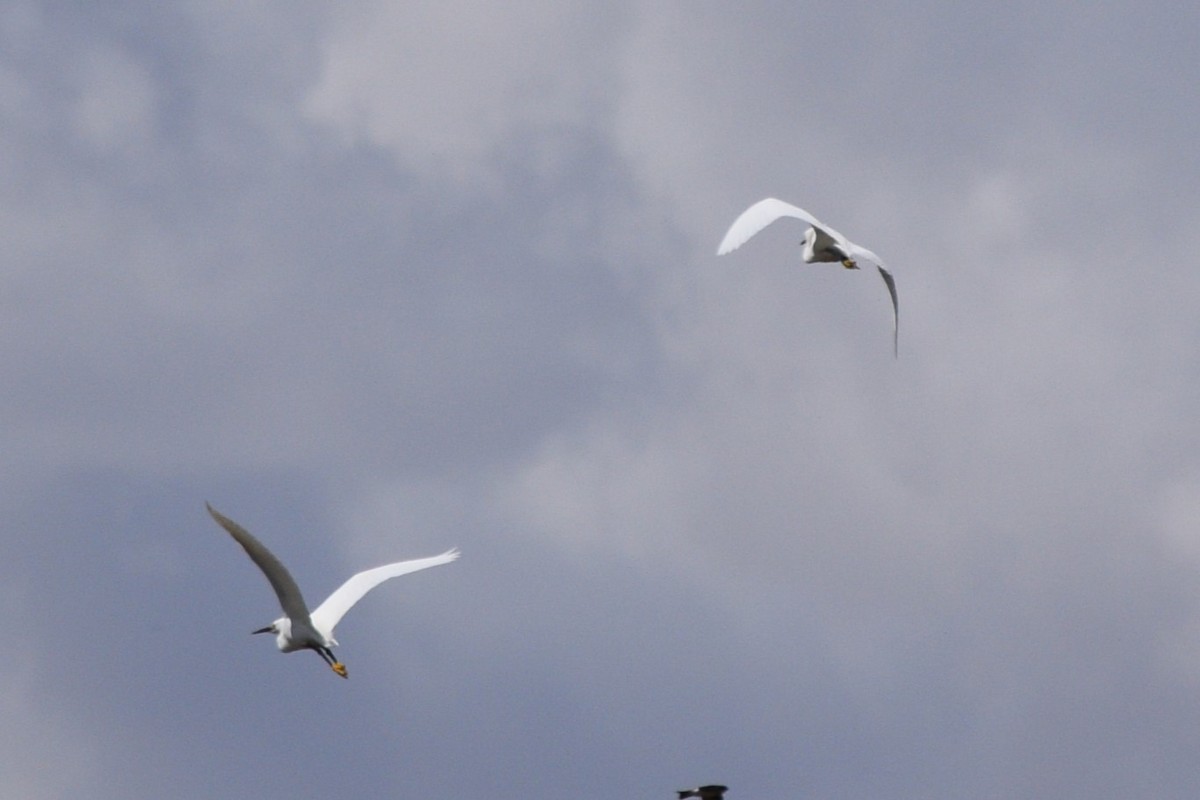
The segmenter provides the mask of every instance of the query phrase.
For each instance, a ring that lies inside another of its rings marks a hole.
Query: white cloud
[[[600,6],[537,1],[511,6],[461,6],[435,2],[365,4],[343,15],[326,47],[322,76],[305,103],[313,119],[330,124],[350,141],[362,139],[391,151],[405,169],[467,181],[478,180],[494,150],[519,131],[584,125],[607,105],[606,41],[612,34],[614,13]]]
[[[134,155],[131,151],[140,150],[152,145],[155,131],[157,107],[156,88],[145,68],[120,51],[106,48],[93,51],[83,60],[80,93],[76,101],[75,117],[79,132],[88,142],[101,151],[125,151],[126,155]]]

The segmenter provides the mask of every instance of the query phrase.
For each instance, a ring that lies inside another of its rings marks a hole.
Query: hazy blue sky
[[[1200,163],[1200,11],[1179,3],[734,2],[50,2],[0,2],[0,601],[5,669],[0,693],[0,796],[16,798],[418,798],[436,800],[670,800],[676,787],[728,783],[730,800],[1193,799],[1200,790]],[[250,632],[279,613],[265,579],[203,511],[207,499],[278,552],[315,603],[356,569],[462,547],[460,562],[394,581],[369,596],[337,629],[349,682],[307,652],[286,656]],[[799,262],[800,225],[777,224],[729,257],[713,255],[726,226],[750,203],[770,194],[803,206],[883,257],[895,272],[901,304],[900,359],[892,360],[889,300],[876,273]]]

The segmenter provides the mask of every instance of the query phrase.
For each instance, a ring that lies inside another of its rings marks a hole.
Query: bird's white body
[[[339,621],[367,592],[385,580],[454,561],[461,555],[456,548],[437,556],[392,563],[357,573],[345,582],[314,610],[309,611],[297,585],[286,568],[267,548],[240,525],[207,506],[209,513],[243,548],[268,579],[278,598],[284,614],[270,625],[253,633],[274,633],[277,648],[285,653],[303,649],[312,649],[322,656],[338,675],[346,677],[345,667],[333,657],[330,648],[339,646],[333,634]]]
[[[889,292],[893,307],[894,351],[898,353],[898,300],[893,277],[875,253],[854,243],[801,208],[774,198],[766,198],[754,204],[740,214],[728,230],[718,248],[717,255],[724,255],[736,249],[773,222],[783,217],[799,219],[811,226],[806,230],[803,244],[802,257],[806,263],[823,262],[840,262],[847,268],[856,269],[858,259],[868,260],[876,266]]]
[[[281,652],[288,653],[302,649],[306,649],[307,645],[297,643],[291,637],[291,621],[287,616],[283,616],[273,622],[270,626],[276,634],[275,642],[278,648]],[[324,642],[325,646],[335,646],[337,642],[327,638]]]

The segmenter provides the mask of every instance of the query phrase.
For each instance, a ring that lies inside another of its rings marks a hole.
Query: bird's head
[[[282,651],[287,652],[295,648],[290,640],[292,628],[290,619],[285,616],[276,620],[269,625],[265,627],[252,631],[252,635],[267,633],[275,634],[275,639],[277,647]]]

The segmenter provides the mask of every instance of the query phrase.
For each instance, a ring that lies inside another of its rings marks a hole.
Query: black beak
[[[252,635],[267,633],[273,633],[273,626],[268,626],[257,630],[252,631]]]

